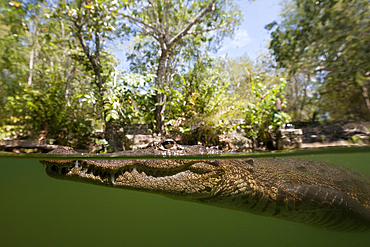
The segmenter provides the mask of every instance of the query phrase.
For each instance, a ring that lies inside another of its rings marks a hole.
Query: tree
[[[81,76],[83,68],[74,62],[70,55],[75,46],[75,40],[70,36],[66,26],[61,22],[50,17],[52,7],[43,1],[37,1],[19,2],[11,1],[1,8],[1,23],[5,23],[0,42],[1,68],[0,75],[1,101],[2,110],[0,114],[1,120],[0,132],[3,137],[31,138],[36,139],[41,136],[54,139],[62,145],[75,144],[80,141],[87,142],[92,131],[90,124],[91,120],[83,114],[86,110],[79,102],[79,96],[87,90],[84,83],[85,78]]]
[[[287,112],[291,115],[292,121],[302,122],[303,121],[314,121],[316,120],[319,103],[317,89],[318,91],[317,85],[313,81],[313,76],[311,72],[304,69],[302,66],[300,70],[294,73],[289,73],[289,69],[279,67],[273,57],[270,53],[263,53],[265,54],[260,54],[255,62],[253,70],[254,74],[258,75],[263,82],[268,86],[274,84],[279,84],[280,78],[285,78],[288,82],[285,87],[286,107]]]
[[[0,105],[1,109],[4,109],[7,102],[6,100],[8,96],[13,94],[18,89],[19,83],[16,81],[23,81],[27,76],[27,72],[22,65],[26,63],[27,57],[27,50],[22,46],[14,45],[22,42],[22,40],[26,31],[24,26],[21,26],[26,15],[26,11],[19,2],[15,2],[1,1],[0,4],[0,68]],[[7,111],[1,110],[0,115],[1,125],[6,123],[6,119],[9,117]]]
[[[72,30],[74,36],[78,39],[80,46],[83,50],[83,54],[78,53],[74,55],[75,59],[79,61],[86,67],[86,72],[92,72],[92,80],[95,86],[97,101],[99,108],[98,115],[102,121],[104,132],[104,136],[107,140],[109,144],[115,151],[122,150],[122,147],[117,129],[114,125],[113,121],[110,121],[110,117],[104,109],[106,101],[108,88],[105,87],[106,83],[112,79],[112,71],[114,70],[115,62],[112,56],[106,52],[107,41],[113,38],[116,33],[116,27],[118,24],[116,17],[120,7],[117,1],[92,1],[88,3],[82,0],[72,2],[67,2],[63,1],[59,2],[59,7],[57,11],[58,15],[63,19]],[[125,32],[125,26],[123,26],[123,32]]]
[[[294,74],[299,71],[307,71],[308,75],[312,78],[311,82],[318,85],[320,94],[319,96],[321,101],[331,105],[335,104],[336,108],[323,106],[322,110],[327,111],[332,118],[370,119],[370,101],[368,92],[370,85],[370,2],[366,0],[355,1],[341,0],[323,0],[319,1],[305,0],[293,0],[286,7],[286,12],[282,15],[284,19],[281,24],[273,23],[266,27],[270,29],[277,27],[271,34],[272,38],[270,47],[279,66],[287,68]]]
[[[227,89],[225,97],[227,101],[223,107],[226,113],[231,108],[236,107],[234,109],[245,108],[247,104],[252,96],[251,83],[252,74],[254,73],[253,65],[253,61],[249,58],[247,54],[233,58],[225,57],[218,58],[216,62],[215,61],[215,66],[220,78],[224,83],[228,83],[229,85]],[[239,118],[244,117],[240,111],[234,111],[233,117]]]
[[[165,133],[164,124],[164,115],[166,98],[163,91],[171,78],[167,75],[171,68],[171,62],[177,51],[182,49],[189,40],[184,39],[188,37],[205,41],[211,41],[214,37],[217,43],[224,37],[233,34],[234,29],[240,22],[241,14],[237,7],[233,5],[228,1],[223,0],[219,1],[214,0],[202,1],[185,1],[187,2],[167,0],[141,1],[132,0],[125,4],[127,10],[121,15],[137,26],[134,31],[143,36],[150,36],[158,46],[159,50],[156,72],[156,87],[159,89],[156,94],[156,99],[157,103],[156,110],[156,121],[157,131],[163,134]]]

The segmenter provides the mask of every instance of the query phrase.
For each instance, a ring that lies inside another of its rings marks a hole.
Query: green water
[[[42,165],[35,159],[2,158],[0,153],[0,246],[311,246],[370,246],[370,233],[345,233],[328,231],[277,219],[258,216],[246,213],[188,202],[172,200],[162,196],[60,180],[53,179],[47,176]],[[370,152],[343,152],[343,154],[326,154],[303,156],[298,157],[331,163],[349,168],[370,176]]]

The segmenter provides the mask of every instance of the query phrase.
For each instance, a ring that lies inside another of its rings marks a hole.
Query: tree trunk
[[[156,109],[156,127],[159,134],[165,135],[165,118],[164,114],[165,110],[165,105],[166,95],[161,92],[157,92],[156,95],[156,100],[157,104]],[[156,82],[156,86],[160,89],[164,89],[163,81],[165,73],[166,64],[168,55],[168,50],[164,48],[161,55],[157,72]]]
[[[114,121],[107,121],[109,122],[105,122],[104,135],[104,136],[108,143],[110,148],[115,152],[122,151],[123,149],[122,143],[118,129],[113,122]]]
[[[215,8],[215,4],[217,0],[211,0],[209,4],[203,9],[191,20],[175,35],[171,38],[171,34],[169,31],[169,26],[166,26],[168,22],[168,18],[167,13],[172,10],[166,7],[163,13],[157,12],[162,8],[157,6],[157,4],[152,4],[149,0],[152,12],[150,15],[155,18],[148,22],[134,16],[131,16],[132,12],[128,7],[127,10],[131,15],[121,14],[125,17],[129,19],[129,21],[137,25],[141,28],[143,33],[148,34],[158,41],[161,48],[161,55],[158,66],[156,81],[156,87],[163,91],[166,71],[166,66],[170,66],[169,61],[171,58],[171,54],[169,55],[170,50],[173,49],[174,45],[180,41],[185,35],[196,35],[204,32],[208,32],[222,28],[221,26],[208,28],[201,30],[197,30],[190,33],[190,29],[196,24],[208,13],[212,12]],[[164,115],[165,111],[165,107],[166,95],[161,92],[156,92],[156,99],[157,103],[156,110],[156,126],[157,130],[160,134],[165,135],[165,127],[164,123],[165,117]]]
[[[82,25],[76,22],[75,21],[75,25],[78,32],[77,36],[85,54],[89,61],[93,69],[95,76],[95,83],[98,89],[99,97],[99,104],[101,112],[102,121],[104,126],[103,128],[104,132],[104,137],[107,141],[109,145],[115,152],[123,150],[120,134],[118,132],[119,127],[116,126],[113,121],[106,121],[106,115],[104,109],[104,102],[105,90],[103,86],[105,82],[103,78],[101,73],[100,54],[101,44],[100,39],[100,35],[99,31],[95,31],[95,51],[91,52],[89,47],[84,39]]]
[[[36,44],[35,46],[35,43],[32,47],[32,49],[30,55],[29,70],[28,85],[29,86],[31,86],[32,85],[33,73],[34,56],[34,52]]]
[[[308,82],[306,83],[303,79],[304,86],[303,91],[304,92],[303,99],[301,103],[300,111],[299,116],[299,122],[303,121],[302,120],[302,112],[303,112],[307,97],[307,83],[309,83],[310,81],[310,76],[311,75],[307,74],[307,78]]]
[[[31,19],[33,20],[32,23],[33,27],[32,34],[31,39],[32,37],[32,42],[33,42],[30,54],[29,69],[28,83],[28,87],[32,85],[34,69],[34,61],[37,56],[38,34],[38,27],[39,19],[37,16],[36,19]]]
[[[165,116],[164,118],[165,107],[164,102],[165,104],[165,95],[162,93],[157,93],[156,96],[156,100],[158,105],[156,107],[156,125],[158,133],[162,134],[160,135],[165,135]]]
[[[361,83],[362,94],[365,100],[369,114],[370,116],[370,101],[367,88],[366,89],[366,85],[362,84]]]

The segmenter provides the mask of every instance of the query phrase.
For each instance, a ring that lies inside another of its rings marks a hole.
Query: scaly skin
[[[50,177],[113,187],[157,193],[177,199],[186,200],[243,211],[265,216],[269,216],[333,230],[356,232],[370,230],[370,179],[366,176],[342,167],[318,162],[298,159],[224,159],[206,160],[132,159],[130,160],[84,160],[80,161],[52,160],[39,161],[46,166],[46,172]],[[206,154],[221,153],[219,151],[198,146],[186,146],[168,145],[162,143],[149,149],[120,153],[129,155],[142,154],[172,155],[195,154]],[[54,154],[77,154],[72,148],[64,147],[50,152]]]

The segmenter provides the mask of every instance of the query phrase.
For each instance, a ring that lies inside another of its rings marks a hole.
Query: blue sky
[[[245,0],[237,0],[236,3],[238,3],[243,13],[244,19],[240,27],[236,31],[233,39],[226,39],[222,48],[218,52],[215,56],[222,56],[227,54],[228,57],[233,57],[240,56],[246,53],[253,60],[255,60],[260,50],[267,50],[268,41],[270,38],[269,32],[263,28],[271,22],[280,20],[280,13],[282,8],[280,3],[283,0],[257,0],[253,2]]]

